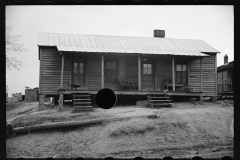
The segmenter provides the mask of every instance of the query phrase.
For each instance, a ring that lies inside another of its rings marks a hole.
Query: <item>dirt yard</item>
[[[16,108],[7,109],[7,120],[15,127],[28,126],[30,125],[73,120],[80,121],[103,118],[119,118],[119,120],[115,120],[98,125],[94,125],[82,128],[73,128],[53,130],[46,130],[10,136],[6,141],[6,157],[11,158],[28,157],[37,158],[51,157],[56,158],[65,158],[86,157],[101,158],[109,156],[116,158],[124,158],[140,156],[145,158],[170,156],[174,158],[181,157],[191,158],[195,156],[214,158],[219,158],[225,156],[229,156],[233,157],[233,104],[225,105],[208,102],[204,102],[204,105],[187,102],[180,102],[175,104],[173,108],[150,109],[150,108],[134,106],[116,107],[109,110],[105,110],[95,107],[93,112],[86,112],[74,113],[69,105],[61,112],[57,112],[57,106],[51,105],[47,105],[43,111],[37,111],[38,103],[23,103]],[[154,114],[157,116],[147,117]]]

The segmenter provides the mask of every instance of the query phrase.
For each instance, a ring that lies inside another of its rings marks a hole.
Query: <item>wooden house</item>
[[[162,93],[172,96],[202,96],[215,97],[217,94],[217,72],[216,59],[218,51],[202,40],[165,38],[165,30],[154,30],[154,37],[138,37],[116,36],[83,35],[56,33],[47,33],[39,32],[38,37],[38,42],[40,66],[39,84],[40,106],[42,103],[41,98],[48,96],[60,98],[61,105],[65,94],[85,93],[92,94],[97,94],[98,91],[104,88],[109,88],[113,90],[116,95],[144,95]],[[71,84],[80,85],[81,87],[74,89],[70,86]]]
[[[218,67],[217,68],[218,82],[217,80],[218,84],[218,94],[221,94],[225,92],[232,92],[234,91],[233,80],[233,75],[234,67],[233,69],[234,63],[234,61],[230,62],[228,62],[228,57],[226,54],[224,57],[224,65],[222,65]]]

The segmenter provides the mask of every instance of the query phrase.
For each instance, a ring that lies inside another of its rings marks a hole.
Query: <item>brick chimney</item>
[[[225,54],[224,59],[224,64],[228,63],[228,58],[227,54]]]
[[[165,30],[159,30],[155,29],[154,32],[154,37],[165,38]]]

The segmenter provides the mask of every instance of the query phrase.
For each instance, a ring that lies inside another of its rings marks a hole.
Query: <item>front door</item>
[[[85,63],[83,58],[74,58],[73,63],[73,73],[72,84],[80,85],[81,87],[77,89],[85,89]]]
[[[142,90],[147,91],[153,91],[154,89],[154,63],[152,58],[142,58]]]

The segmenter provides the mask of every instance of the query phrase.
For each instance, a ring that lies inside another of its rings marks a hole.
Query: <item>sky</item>
[[[140,6],[142,5],[120,6],[109,5],[107,6],[6,6],[6,25],[13,26],[12,33],[22,35],[20,41],[28,51],[23,53],[18,53],[14,55],[24,64],[20,70],[15,70],[7,71],[6,76],[6,84],[9,88],[8,93],[9,97],[13,93],[25,92],[25,86],[34,88],[39,86],[39,66],[37,41],[38,37],[38,32],[63,33],[77,34],[96,35],[128,36],[145,37],[153,37],[153,29],[165,30],[165,38],[190,39],[200,39],[206,42],[221,53],[217,55],[217,66],[224,65],[223,57],[227,53],[229,62],[234,60],[234,19],[233,6],[229,5],[215,6],[216,5],[206,6],[208,5],[200,6],[157,6]]]

